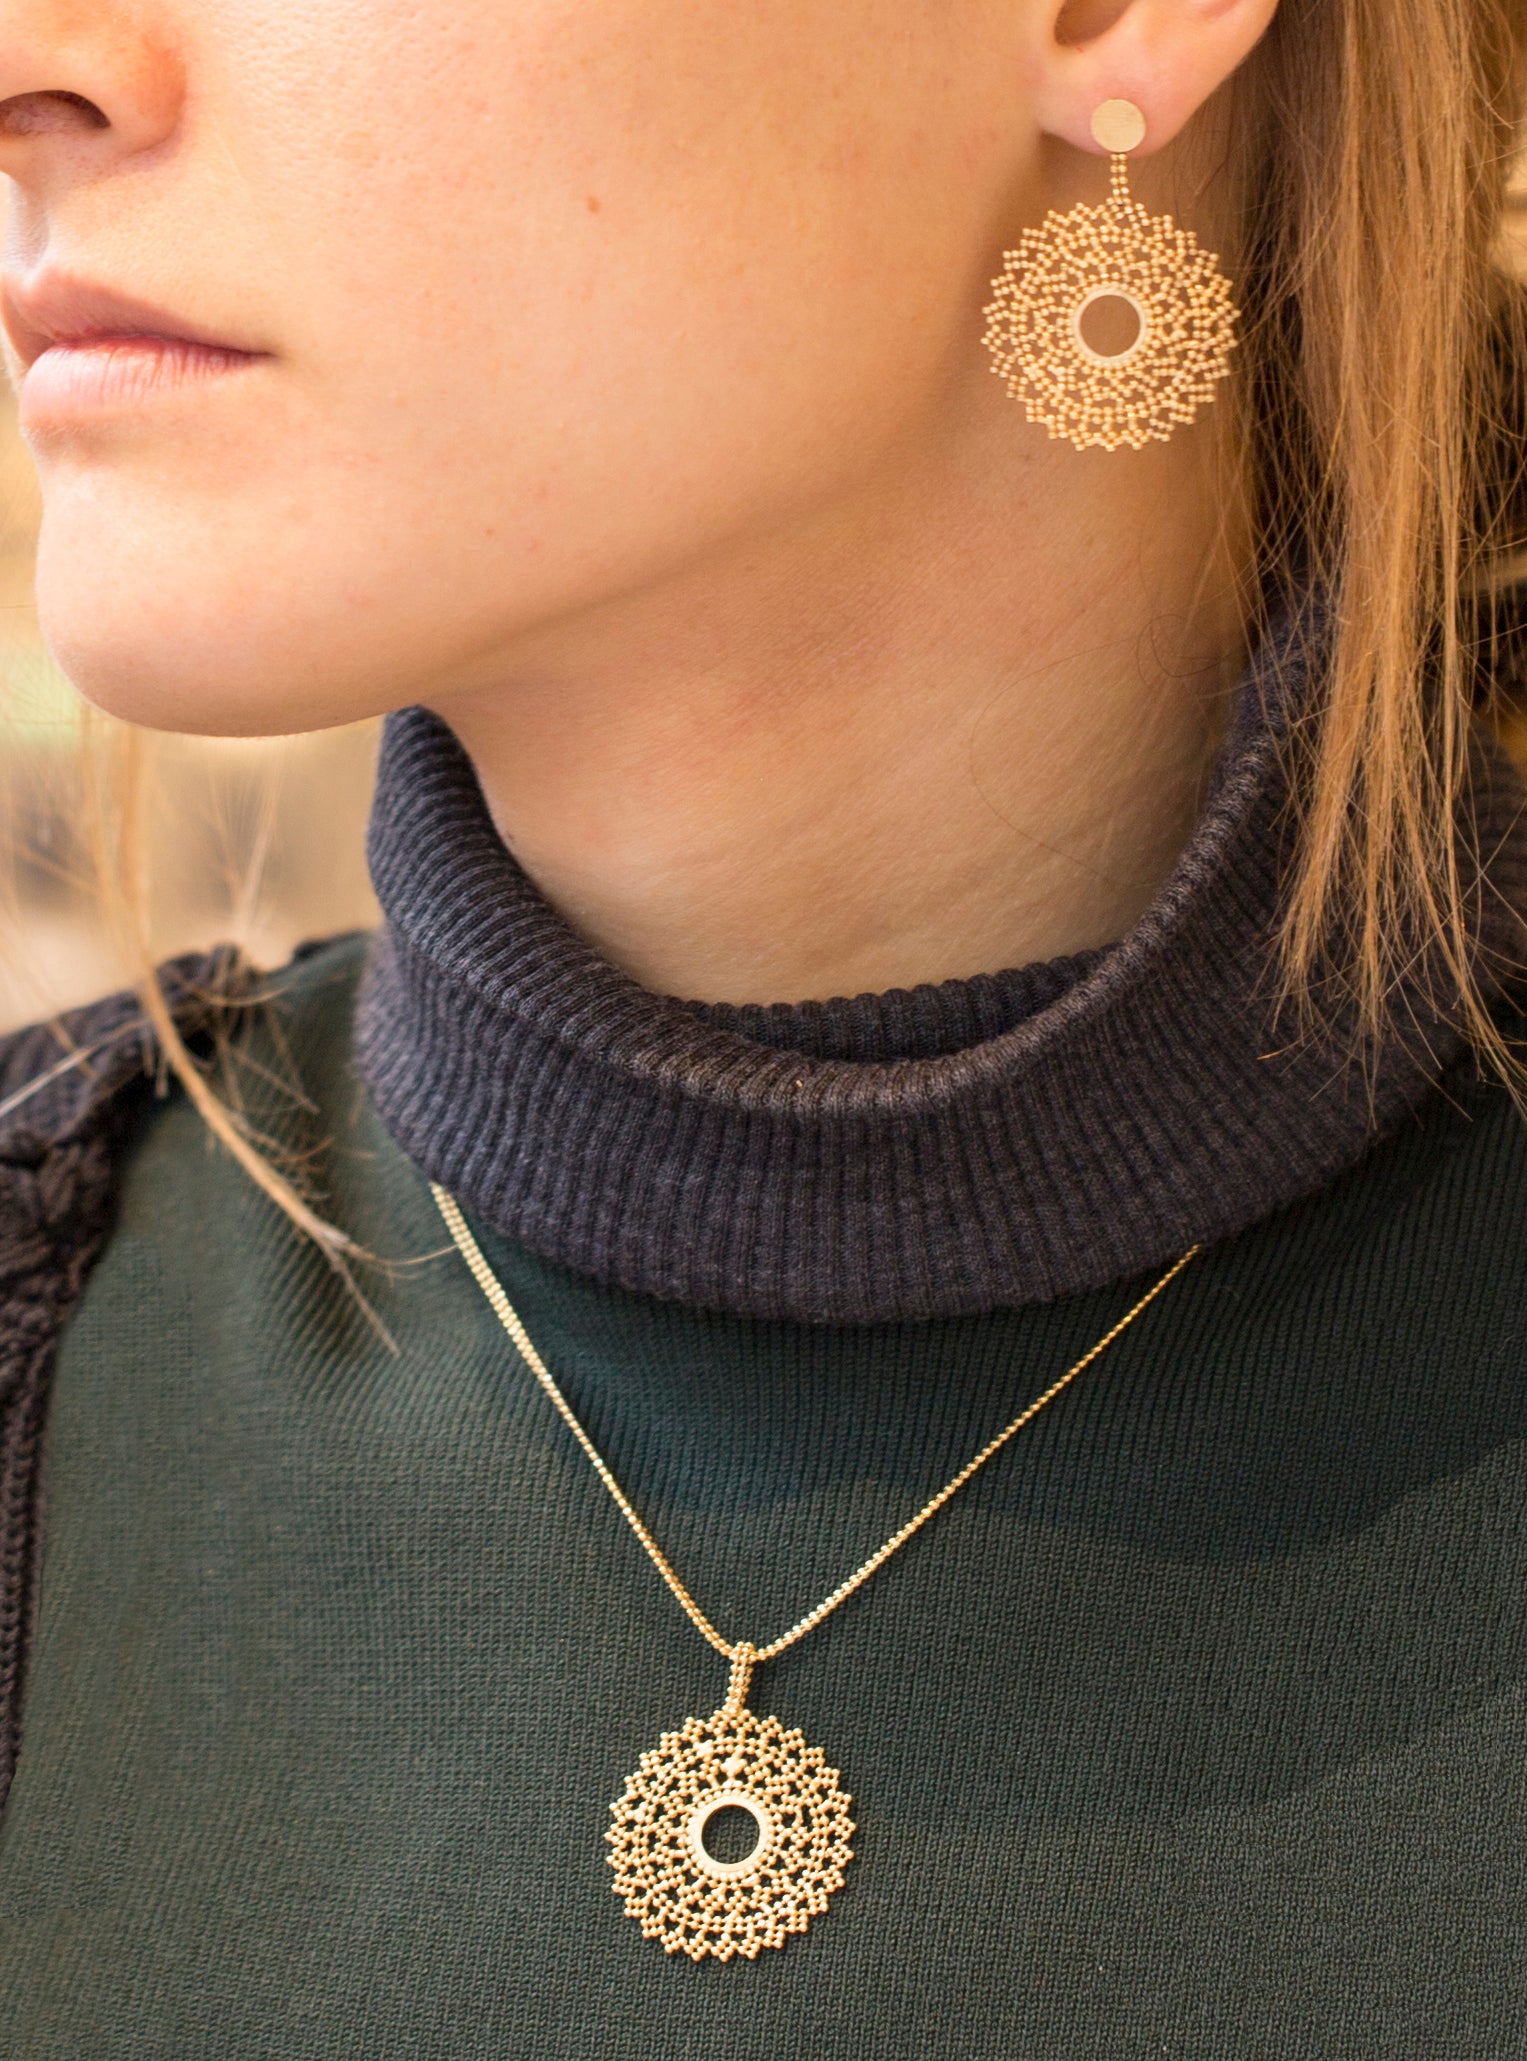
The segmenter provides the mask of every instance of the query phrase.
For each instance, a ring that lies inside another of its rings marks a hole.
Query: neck
[[[959,978],[1108,944],[1147,907],[1189,836],[1243,651],[1237,597],[1239,545],[1215,462],[1211,420],[1143,453],[1081,454],[1038,438],[1006,398],[980,395],[962,432],[910,449],[833,505],[566,627],[511,668],[512,684],[436,703],[472,758],[497,829],[545,896],[590,943],[646,987],[703,1001],[805,1000]]]

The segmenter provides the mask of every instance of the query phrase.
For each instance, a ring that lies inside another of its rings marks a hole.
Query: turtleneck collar
[[[386,920],[372,954],[358,1028],[359,1062],[383,1119],[406,1153],[483,1221],[544,1257],[629,1289],[742,1314],[830,1323],[951,1316],[1091,1289],[1169,1261],[1193,1243],[1218,1241],[1327,1184],[1424,1098],[1460,1044],[1440,1015],[1414,1005],[1382,1051],[1359,1054],[1352,1039],[1291,1040],[1272,1007],[1272,944],[1291,835],[1283,742],[1289,712],[1308,704],[1319,638],[1305,622],[1268,637],[1243,682],[1198,830],[1150,909],[1111,950],[975,979],[835,1002],[747,1006],[692,1004],[648,992],[585,945],[546,901],[496,836],[470,762],[444,723],[416,708],[388,722],[371,833],[371,866]],[[1514,781],[1498,777],[1483,788],[1482,849],[1498,850],[1521,803]],[[1491,878],[1523,869],[1511,843]]]

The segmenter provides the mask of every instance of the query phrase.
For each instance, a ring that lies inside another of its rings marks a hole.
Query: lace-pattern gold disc
[[[615,1891],[646,1936],[691,1959],[749,1957],[804,1931],[844,1882],[843,1870],[852,1857],[850,1801],[821,1751],[771,1716],[761,1718],[729,1702],[708,1719],[693,1717],[644,1755],[613,1810],[607,1833]],[[752,1851],[739,1861],[716,1861],[704,1845],[707,1820],[727,1807],[740,1807],[753,1817],[758,1836]]]
[[[1025,230],[1016,249],[1008,252],[987,309],[986,346],[1012,397],[1023,401],[1028,418],[1082,449],[1165,441],[1213,398],[1235,345],[1237,314],[1230,285],[1215,256],[1169,216],[1155,216],[1129,196],[1125,156],[1115,155],[1111,196],[1102,204],[1051,213],[1040,228]],[[1089,346],[1081,325],[1091,303],[1120,299],[1132,306],[1140,327],[1128,349],[1108,357]]]

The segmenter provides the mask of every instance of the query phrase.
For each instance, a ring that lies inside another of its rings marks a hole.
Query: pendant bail
[[[727,1697],[722,1708],[725,1715],[734,1717],[740,1714],[745,1707],[757,1658],[756,1650],[750,1642],[741,1641],[731,1651],[731,1674]]]

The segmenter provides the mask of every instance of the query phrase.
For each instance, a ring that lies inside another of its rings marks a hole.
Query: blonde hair
[[[1335,634],[1323,703],[1300,746],[1301,841],[1282,935],[1286,991],[1306,995],[1317,978],[1356,1003],[1359,1023],[1378,1034],[1406,978],[1425,960],[1468,1038],[1510,1076],[1516,1070],[1482,991],[1476,944],[1478,895],[1458,833],[1482,671],[1479,627],[1514,573],[1523,535],[1523,383],[1527,378],[1527,299],[1497,262],[1506,190],[1524,97],[1525,0],[1283,0],[1272,27],[1237,82],[1247,207],[1242,272],[1248,305],[1241,399],[1262,574],[1314,582],[1330,607]]]
[[[246,1174],[320,1250],[351,1287],[350,1260],[369,1258],[342,1229],[326,1220],[278,1165],[273,1142],[253,1130],[242,1111],[217,1092],[185,1041],[157,974],[149,918],[149,893],[144,877],[141,815],[143,735],[120,723],[103,726],[87,712],[86,789],[82,814],[91,834],[93,870],[102,888],[103,911],[119,960],[140,970],[136,986],[163,1059],[180,1082],[197,1113]]]
[[[1234,427],[1255,513],[1258,592],[1314,579],[1326,595],[1335,632],[1326,694],[1314,725],[1300,735],[1301,834],[1281,945],[1289,994],[1336,988],[1369,1033],[1378,1033],[1419,951],[1440,966],[1458,1023],[1477,1048],[1509,1074],[1516,1065],[1492,1017],[1472,939],[1474,895],[1457,833],[1481,673],[1474,626],[1484,596],[1505,581],[1522,540],[1523,394],[1527,355],[1523,292],[1498,269],[1496,249],[1524,82],[1527,0],[1284,0],[1268,34],[1229,88],[1233,160],[1226,168],[1245,200],[1238,280],[1245,314]],[[142,996],[170,1064],[213,1131],[273,1199],[341,1266],[349,1243],[317,1215],[207,1084],[145,967]],[[142,915],[135,915],[130,802],[103,869],[121,920],[146,952]]]

